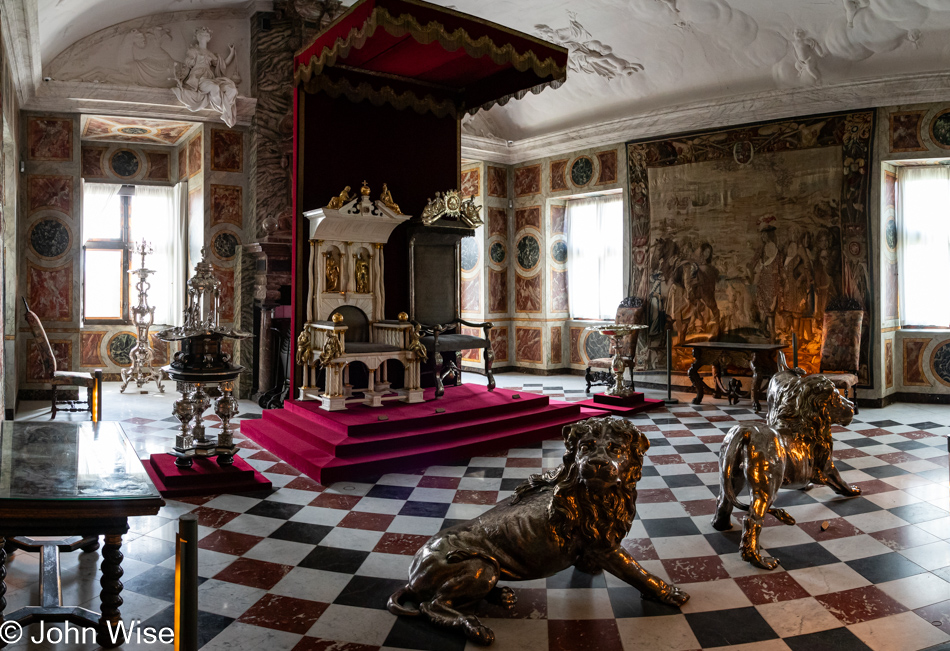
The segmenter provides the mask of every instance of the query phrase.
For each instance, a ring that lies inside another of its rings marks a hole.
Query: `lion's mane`
[[[782,381],[770,383],[768,397],[768,406],[767,425],[785,433],[794,432],[808,438],[827,437],[829,424],[826,420],[826,412],[821,403],[836,391],[833,381],[822,375],[816,374],[802,377],[793,372],[789,371],[775,376]]]
[[[649,445],[647,438],[633,424],[621,419],[607,417],[590,419],[564,427],[564,434],[566,450],[560,467],[548,472],[534,475],[516,489],[512,504],[531,494],[552,490],[551,515],[552,532],[561,544],[576,538],[584,540],[586,548],[607,550],[615,548],[628,532],[635,516],[636,482],[640,479],[643,455]],[[592,495],[582,481],[576,460],[578,441],[594,427],[601,432],[608,428],[621,433],[629,450],[630,465],[618,484]]]

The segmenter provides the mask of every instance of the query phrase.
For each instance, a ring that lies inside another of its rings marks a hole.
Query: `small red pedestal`
[[[208,495],[220,493],[240,493],[271,489],[272,483],[237,455],[233,459],[233,466],[220,466],[214,459],[196,458],[191,468],[180,468],[174,465],[176,458],[166,453],[152,454],[148,460],[143,461],[146,471],[162,495],[169,498],[199,495]]]
[[[643,392],[636,392],[626,396],[616,396],[605,394],[595,394],[594,398],[576,403],[586,407],[627,415],[644,411],[663,405],[663,400],[645,399]]]

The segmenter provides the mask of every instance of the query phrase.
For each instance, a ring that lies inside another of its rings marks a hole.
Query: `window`
[[[184,238],[181,231],[181,188],[83,183],[83,317],[85,322],[106,323],[128,323],[131,319],[131,307],[138,303],[137,280],[127,271],[139,268],[142,257],[131,255],[130,247],[144,239],[153,249],[153,253],[146,257],[146,266],[156,272],[149,276],[148,305],[156,307],[154,324],[179,324],[184,282]]]
[[[575,319],[598,319],[611,320],[615,318],[618,305],[623,297],[623,266],[622,259],[623,219],[623,204],[621,195],[607,195],[593,198],[567,201],[566,210],[567,237],[569,250],[568,261],[569,300],[571,317]]]
[[[950,276],[950,215],[947,207],[950,203],[950,170],[946,166],[902,167],[898,169],[898,230],[900,234],[899,259],[901,291],[901,325],[940,327],[950,327],[950,302],[933,299],[943,293],[943,285]]]

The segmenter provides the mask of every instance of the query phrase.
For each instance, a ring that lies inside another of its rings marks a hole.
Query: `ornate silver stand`
[[[153,248],[143,239],[141,243],[135,244],[132,249],[133,255],[141,255],[141,268],[128,271],[139,278],[136,287],[138,294],[138,304],[131,309],[136,331],[137,343],[129,353],[132,366],[121,371],[122,385],[120,392],[124,392],[130,381],[134,379],[138,389],[148,382],[154,380],[159,393],[165,392],[162,382],[163,371],[152,367],[154,352],[149,343],[149,330],[154,320],[155,307],[148,307],[147,294],[150,285],[147,280],[148,276],[156,271],[145,268],[145,257],[153,252]]]
[[[246,339],[250,334],[219,326],[220,283],[214,276],[213,269],[206,256],[207,250],[203,247],[201,260],[196,267],[196,273],[188,282],[188,293],[184,316],[184,325],[164,330],[156,335],[162,340],[180,342],[181,350],[175,354],[172,363],[162,370],[174,381],[181,396],[174,404],[172,413],[181,423],[171,454],[177,458],[175,464],[179,467],[191,467],[194,457],[216,457],[219,465],[231,465],[238,449],[234,444],[230,420],[238,413],[238,401],[232,396],[233,382],[245,368],[231,364],[230,355],[221,351],[223,338]],[[215,398],[214,413],[221,419],[222,429],[217,439],[209,438],[204,431],[203,414],[211,405],[211,398]]]

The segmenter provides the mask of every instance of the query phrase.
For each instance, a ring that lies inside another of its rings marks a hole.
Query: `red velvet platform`
[[[163,497],[179,497],[197,495],[208,495],[218,493],[239,493],[270,489],[273,484],[238,456],[235,456],[233,466],[219,466],[214,459],[195,459],[191,468],[179,468],[174,465],[176,458],[167,453],[151,454],[148,460],[143,461],[144,468]]]
[[[285,409],[265,410],[262,419],[241,421],[241,433],[313,479],[324,484],[432,465],[456,459],[484,454],[560,436],[564,425],[593,415],[575,403],[552,402],[545,396],[503,389],[490,392],[481,384],[446,388],[443,399],[433,400],[434,390],[426,392],[427,402],[409,405],[399,402],[388,402],[382,409],[351,405],[346,411],[330,412],[319,409],[314,401],[285,401]]]
[[[602,394],[596,394],[594,398],[576,403],[584,407],[607,411],[621,415],[630,415],[655,408],[664,404],[662,400],[645,399],[643,392],[638,392],[624,398]]]

